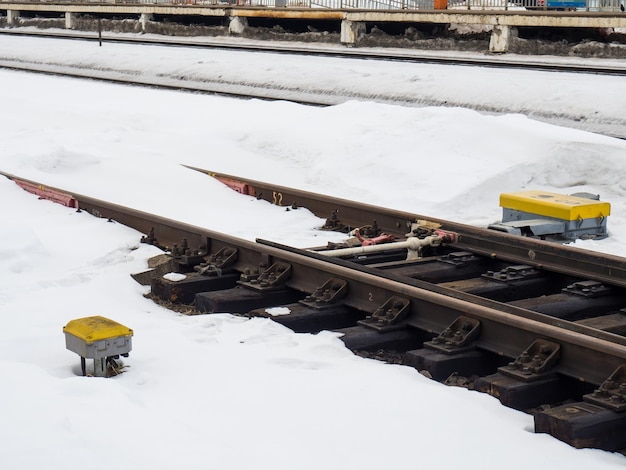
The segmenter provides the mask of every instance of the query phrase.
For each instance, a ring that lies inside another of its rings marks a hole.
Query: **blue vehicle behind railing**
[[[587,0],[546,0],[537,0],[538,5],[537,6],[538,8],[542,8],[562,10],[585,9],[587,8]]]
[[[576,9],[581,8],[583,9],[587,7],[587,2],[583,0],[584,1],[568,0],[548,0],[546,7],[552,9],[557,9],[561,8],[566,9]]]

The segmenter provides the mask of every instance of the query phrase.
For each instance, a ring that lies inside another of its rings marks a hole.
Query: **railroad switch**
[[[394,250],[407,250],[407,260],[414,260],[422,257],[422,252],[425,247],[431,247],[436,248],[447,242],[447,238],[436,235],[432,235],[424,238],[410,237],[404,241],[375,244],[346,248],[332,249],[316,251],[316,253],[327,256],[332,257],[352,256],[367,255],[386,252]]]
[[[70,321],[63,329],[65,336],[67,349],[78,354],[81,358],[81,370],[83,376],[87,376],[86,359],[93,359],[93,375],[97,377],[111,377],[122,372],[120,366],[116,361],[120,355],[127,358],[131,348],[131,339],[133,335],[133,330],[114,321],[101,316],[91,316]]]

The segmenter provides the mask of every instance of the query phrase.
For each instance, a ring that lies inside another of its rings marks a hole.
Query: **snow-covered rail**
[[[487,232],[474,247],[461,245],[476,230],[440,220],[449,231],[444,234],[433,230],[439,223],[422,224],[415,237],[443,237],[440,244],[428,244],[417,259],[406,259],[406,253],[394,247],[388,252],[332,258],[315,250],[303,250],[261,240],[251,242],[77,194],[57,199],[75,201],[81,211],[132,227],[145,234],[141,241],[164,247],[164,254],[156,259],[150,271],[133,276],[136,280],[150,283],[153,298],[192,315],[226,311],[244,315],[269,317],[297,331],[315,332],[324,329],[339,331],[347,347],[359,351],[402,350],[402,363],[424,371],[439,380],[458,382],[462,376],[471,387],[498,396],[503,404],[526,411],[548,403],[552,407],[535,415],[535,431],[548,433],[575,446],[620,450],[626,446],[626,396],[626,319],[626,294],[622,285],[579,278],[580,272],[547,269],[546,265],[522,265],[500,254],[504,240],[524,248],[530,261],[546,252],[574,254],[569,248]],[[385,210],[336,200],[342,214],[352,208],[356,224],[365,225],[378,216],[384,221]],[[389,212],[389,220],[396,219],[390,228],[403,229],[399,213]],[[45,188],[44,194],[69,194],[59,188]],[[29,190],[45,186],[28,180],[22,186]],[[318,195],[322,207],[333,201]],[[405,221],[414,221],[419,216],[404,214]],[[273,188],[282,195],[287,196],[286,188]],[[565,406],[557,405],[566,400],[576,401]],[[316,195],[307,194],[311,203]]]
[[[90,53],[82,57],[78,55],[59,56],[42,60],[37,54],[12,53],[9,47],[0,60],[0,67],[31,72],[38,72],[109,81],[124,84],[174,89],[236,97],[285,100],[306,104],[324,106],[344,103],[351,100],[365,100],[405,106],[457,106],[475,109],[480,112],[497,114],[522,113],[536,120],[626,139],[626,119],[620,116],[598,113],[596,103],[591,107],[570,110],[562,108],[540,107],[528,109],[517,101],[478,99],[473,94],[472,85],[459,96],[456,89],[447,93],[444,89],[435,94],[429,88],[411,87],[400,90],[377,82],[377,75],[337,86],[337,82],[325,80],[323,74],[310,75],[305,85],[288,77],[281,81],[261,70],[252,68],[250,74],[224,74],[218,69],[200,67],[181,76],[180,68],[171,68],[164,63],[157,72],[138,64],[127,63],[122,66],[112,61],[100,62]],[[561,60],[548,62],[529,57],[487,56],[448,53],[440,55],[412,50],[384,50],[334,47],[317,44],[261,43],[257,41],[229,43],[202,38],[142,38],[120,35],[107,35],[102,39],[107,42],[160,45],[173,48],[165,54],[177,55],[176,47],[198,47],[246,52],[263,51],[268,53],[293,55],[292,63],[297,55],[304,56],[300,63],[307,64],[309,56],[316,56],[312,61],[325,60],[331,68],[336,58],[376,60],[381,68],[389,61],[396,61],[445,65],[460,65],[496,68],[510,68],[512,74],[521,69],[536,71],[575,72],[608,75],[625,75],[626,69],[617,62],[585,64],[578,61]],[[35,34],[53,37],[79,37],[88,41],[99,40],[94,33],[40,31]],[[0,30],[0,34],[12,35],[26,33],[13,30]],[[512,85],[505,84],[514,97],[519,91]],[[550,92],[544,90],[541,96],[550,96]],[[301,73],[307,74],[305,65]]]

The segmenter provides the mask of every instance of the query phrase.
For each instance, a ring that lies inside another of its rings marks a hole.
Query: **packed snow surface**
[[[545,434],[533,434],[533,417],[501,406],[494,397],[430,381],[413,369],[359,358],[346,349],[336,333],[297,334],[267,319],[245,319],[227,313],[189,317],[166,310],[142,296],[148,291],[129,276],[145,269],[156,248],[138,243],[142,234],[109,221],[38,199],[6,179],[0,179],[0,272],[4,273],[0,289],[0,396],[4,405],[0,430],[0,460],[4,469],[69,469],[395,469],[440,468],[525,469],[558,465],[569,470],[624,468],[624,456],[593,449],[577,450]],[[500,220],[499,193],[535,188],[560,193],[589,192],[612,204],[607,240],[576,242],[576,247],[626,255],[626,141],[541,123],[519,114],[488,115],[462,108],[411,108],[356,100],[323,109],[284,102],[246,101],[1,71],[0,170],[43,183],[252,240],[258,237],[302,247],[325,244],[330,236],[316,229],[324,222],[303,209],[289,211],[234,192],[212,178],[184,167],[188,165],[480,226]],[[81,377],[79,356],[65,349],[62,327],[71,320],[99,314],[134,329],[133,349],[124,363],[126,372],[113,378]],[[624,113],[625,95],[598,87],[594,77],[580,76],[577,88],[559,87],[548,98],[557,109],[575,109],[588,92],[598,100],[598,113]],[[115,52],[121,64],[143,61],[141,66],[159,70],[161,56],[150,47]],[[207,52],[180,52],[177,66],[165,51],[162,59],[183,75]],[[466,72],[489,81],[493,72],[451,68],[438,71],[464,87]],[[59,60],[84,46],[77,43],[56,50],[58,42],[50,41],[42,60]],[[423,66],[399,75],[391,66],[389,86],[409,86]],[[348,73],[367,74],[366,64],[355,73],[348,62],[335,72],[337,83]],[[523,79],[541,94],[543,75],[530,74]],[[486,97],[500,94],[496,84],[483,87]],[[510,96],[521,108],[529,96]],[[28,39],[24,48],[10,53],[28,54]],[[248,65],[232,63],[243,73]]]

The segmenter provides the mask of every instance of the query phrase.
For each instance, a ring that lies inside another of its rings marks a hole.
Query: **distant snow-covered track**
[[[163,37],[140,37],[125,35],[104,35],[101,40],[105,42],[165,46],[172,47],[190,47],[255,52],[281,53],[293,55],[310,55],[372,60],[380,60],[453,65],[462,65],[501,68],[516,68],[528,70],[538,70],[560,72],[574,72],[626,76],[626,67],[613,64],[598,65],[578,63],[556,62],[546,62],[539,59],[534,60],[528,56],[514,57],[503,55],[489,55],[482,57],[476,56],[472,57],[452,54],[448,51],[437,54],[436,50],[428,54],[423,51],[407,49],[369,48],[358,48],[310,43],[269,42],[233,42],[217,41],[210,38]],[[0,29],[0,34],[14,34],[27,36],[95,41],[100,41],[96,33],[72,31],[67,32],[25,31],[6,29]]]
[[[81,79],[94,80],[125,85],[191,92],[243,99],[280,100],[286,100],[305,105],[326,106],[337,104],[338,101],[318,95],[286,90],[276,90],[256,87],[251,85],[241,84],[189,80],[179,77],[138,77],[131,71],[94,69],[77,67],[72,67],[62,64],[57,65],[49,63],[44,64],[4,60],[0,59],[0,69]]]
[[[246,99],[283,100],[309,105],[323,106],[336,105],[352,100],[371,101],[388,104],[419,107],[438,106],[470,108],[480,112],[492,114],[523,114],[540,121],[626,139],[626,117],[598,114],[597,108],[570,110],[566,107],[535,107],[517,102],[479,100],[480,92],[443,95],[436,91],[425,92],[418,86],[399,90],[394,87],[385,88],[383,83],[378,89],[373,82],[363,87],[353,87],[346,83],[325,84],[310,80],[304,87],[292,80],[283,82],[275,77],[266,75],[254,76],[213,73],[208,68],[201,73],[182,76],[179,70],[165,68],[157,70],[126,69],[113,65],[101,66],[51,58],[32,60],[12,54],[0,55],[0,68],[60,75],[78,78],[95,79],[129,85],[143,86],[210,94]],[[442,65],[485,68],[506,67],[513,73],[524,70],[586,73],[596,75],[620,76],[626,73],[619,61],[585,64],[564,60],[543,62],[538,58],[499,56],[451,56],[449,51],[438,56],[433,52],[402,50],[345,48],[331,45],[276,43],[261,44],[257,41],[231,43],[203,38],[140,38],[117,35],[103,37],[103,42],[119,42],[174,47],[224,49],[241,52],[255,52],[271,54],[301,54],[339,58],[366,59],[372,62],[407,61]],[[35,35],[63,39],[98,41],[97,33],[77,32],[44,32]],[[19,34],[6,28],[0,32],[6,34]]]
[[[151,285],[151,298],[190,315],[228,312],[253,317],[268,317],[298,332],[338,331],[349,349],[385,357],[384,351],[393,351],[393,356],[440,381],[467,386],[497,396],[503,404],[535,414],[535,432],[548,433],[576,447],[594,447],[618,452],[626,447],[626,327],[626,292],[622,284],[581,279],[582,270],[567,271],[568,260],[573,256],[588,264],[613,264],[612,277],[623,281],[624,260],[553,244],[441,221],[445,232],[422,234],[420,240],[440,236],[440,243],[426,246],[418,258],[408,260],[406,250],[394,248],[369,254],[334,257],[322,249],[303,250],[263,240],[251,242],[81,195],[3,174],[31,192],[69,204],[95,216],[121,223],[147,234],[141,240],[167,249],[150,271],[132,276],[140,282]],[[352,223],[363,228],[375,217],[396,234],[406,231],[405,223],[424,217],[338,200],[336,204]],[[305,204],[315,210],[328,210],[331,198],[207,172],[231,183],[254,184],[257,193],[271,194],[273,203],[296,198],[292,211]],[[541,262],[547,252],[562,260],[560,269]],[[514,250],[526,251],[528,265],[520,266]],[[272,317],[266,308],[280,306],[288,313]],[[185,275],[175,280],[162,276],[172,271]],[[509,252],[503,246],[505,242],[517,247]],[[472,237],[482,243],[462,244]],[[593,273],[604,268],[588,269]]]

